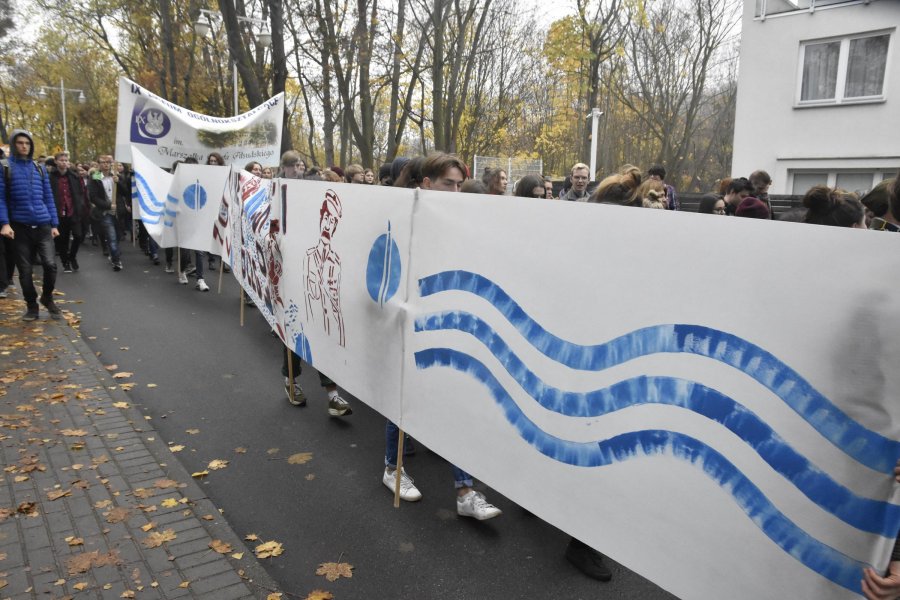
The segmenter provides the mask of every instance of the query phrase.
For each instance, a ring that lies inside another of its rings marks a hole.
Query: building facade
[[[747,176],[756,169],[767,170],[773,179],[770,194],[802,194],[813,185],[824,184],[854,191],[868,190],[883,179],[892,178],[900,168],[900,62],[897,30],[900,25],[900,0],[746,0],[744,6],[737,99],[732,174]]]

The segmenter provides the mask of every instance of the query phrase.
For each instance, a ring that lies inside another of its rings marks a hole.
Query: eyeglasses
[[[573,176],[570,178],[574,181],[584,181],[588,180],[588,177],[586,176]]]

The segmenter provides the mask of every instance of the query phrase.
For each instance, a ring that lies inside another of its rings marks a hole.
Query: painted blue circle
[[[391,236],[389,227],[388,233],[382,235],[377,238],[370,251],[367,265],[366,278],[367,289],[372,300],[379,304],[383,304],[387,302],[395,295],[399,288],[402,268],[399,248]]]
[[[140,132],[147,137],[154,139],[158,139],[163,137],[168,133],[171,128],[171,122],[166,113],[157,108],[148,108],[141,113],[138,120]]]
[[[207,201],[207,194],[204,188],[198,184],[190,184],[185,190],[183,195],[185,204],[189,209],[199,210],[203,208]]]

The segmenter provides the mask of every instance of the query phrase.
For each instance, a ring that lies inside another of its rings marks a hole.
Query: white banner
[[[186,164],[179,164],[173,177],[166,201],[163,238],[166,243],[161,245],[165,247],[177,247],[194,250],[219,252],[219,245],[215,243],[212,235],[218,215],[225,186],[231,171],[229,167]]]
[[[192,157],[204,165],[210,152],[219,152],[227,164],[242,167],[253,160],[268,166],[279,164],[284,109],[283,94],[279,94],[247,112],[234,117],[220,118],[197,113],[167,101],[126,78],[122,77],[119,82],[119,93],[115,159],[120,162],[133,163],[131,147],[136,145],[157,166],[169,168],[177,161]]]
[[[522,506],[683,598],[754,600],[776,597],[834,600],[859,597],[863,567],[885,568],[900,524],[900,504],[891,469],[900,454],[900,406],[894,397],[900,386],[900,289],[882,274],[900,272],[900,237],[868,231],[543,200],[404,190],[357,185],[275,181],[270,203],[257,179],[243,172],[228,217],[233,269],[286,342],[306,360],[448,460],[473,474]]]
[[[166,199],[172,184],[173,175],[157,166],[137,148],[132,148],[134,177],[132,187],[132,215],[134,219],[141,219],[149,235],[158,243],[162,240],[164,225],[164,213],[166,205]]]

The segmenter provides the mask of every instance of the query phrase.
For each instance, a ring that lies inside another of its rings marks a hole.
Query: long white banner
[[[280,158],[284,104],[281,93],[247,112],[237,116],[224,118],[203,115],[169,102],[123,76],[119,81],[119,92],[115,160],[132,163],[131,145],[138,146],[155,165],[168,169],[177,161],[195,157],[203,165],[211,151],[220,153],[228,165],[243,166],[253,160],[265,165],[277,165]]]
[[[470,472],[531,511],[685,599],[859,598],[863,567],[885,568],[900,524],[900,503],[891,470],[900,454],[900,406],[895,396],[900,386],[900,289],[882,274],[900,272],[900,236],[856,230],[564,202],[280,180],[268,184],[240,172],[227,187],[216,232],[235,273],[285,342],[307,361],[447,459]]]

